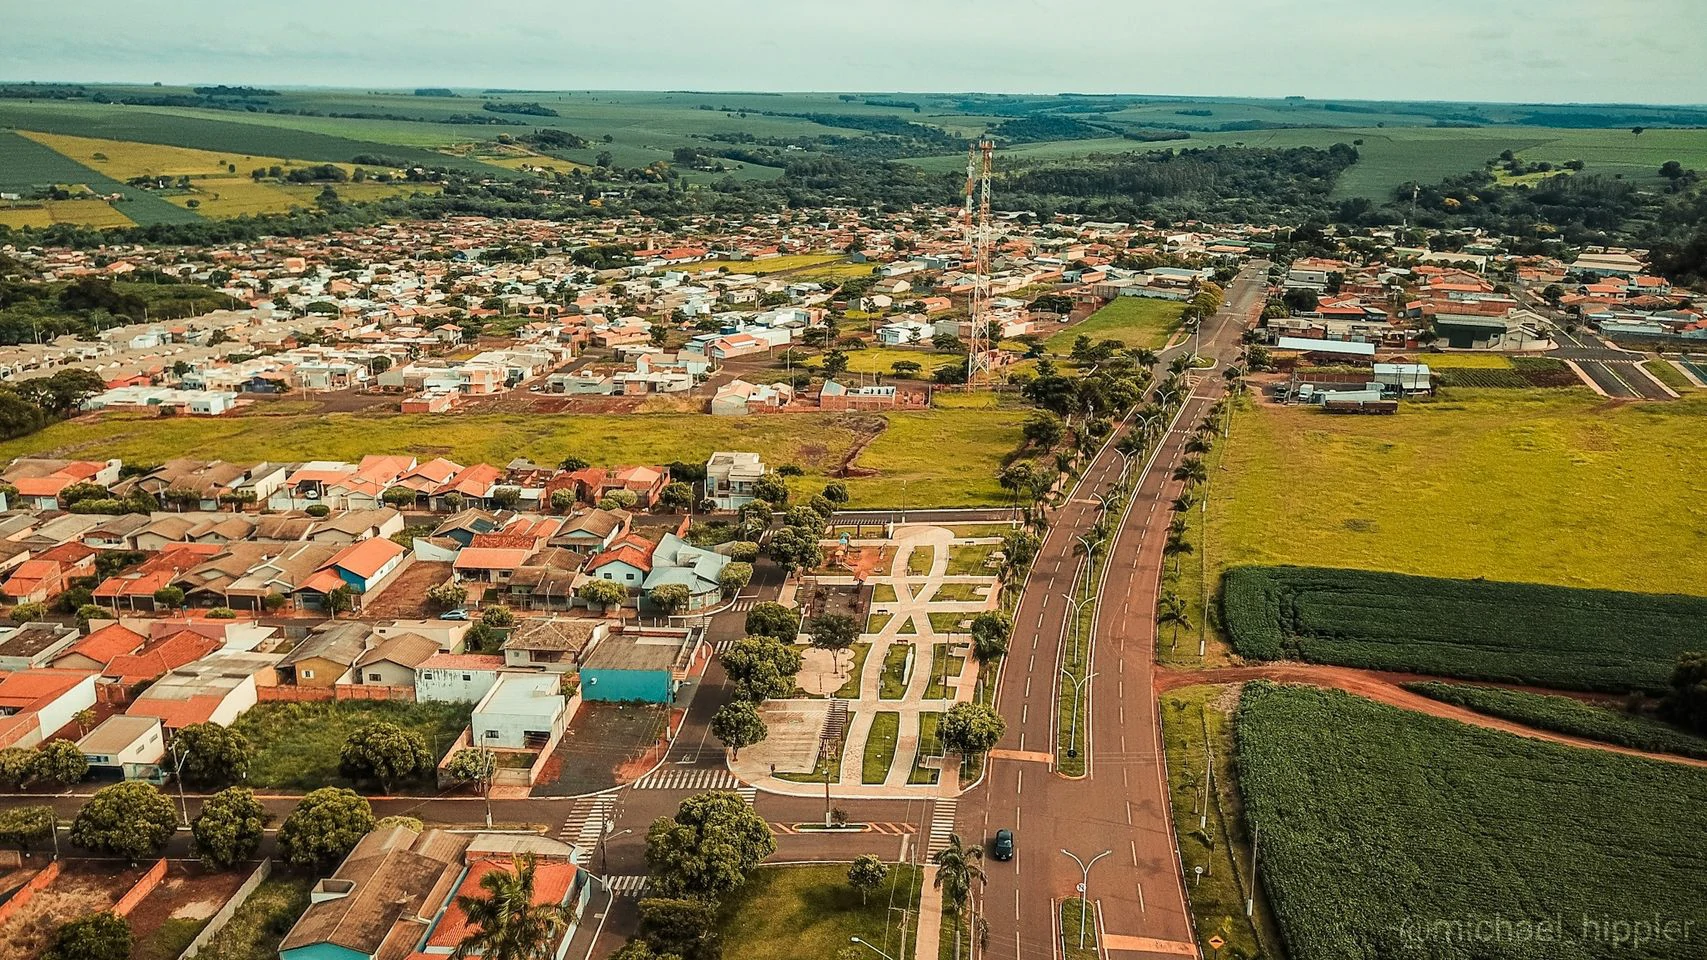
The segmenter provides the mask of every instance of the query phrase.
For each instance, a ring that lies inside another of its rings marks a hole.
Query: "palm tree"
[[[1177,513],[1183,513],[1189,510],[1196,502],[1191,490],[1186,490],[1173,500],[1170,505],[1172,510]]]
[[[1193,545],[1182,537],[1178,537],[1171,535],[1164,545],[1164,556],[1170,555],[1174,557],[1175,574],[1178,573],[1181,555],[1195,551]]]
[[[1177,648],[1178,633],[1181,627],[1188,629],[1193,626],[1186,612],[1183,600],[1176,594],[1170,592],[1163,596],[1158,607],[1157,620],[1158,626],[1173,625],[1173,634],[1170,649]]]
[[[1211,451],[1213,443],[1210,438],[1213,434],[1196,433],[1188,440],[1185,448],[1189,453],[1198,454],[1206,454]]]
[[[1186,519],[1182,516],[1175,515],[1170,521],[1169,528],[1169,537],[1183,537],[1187,530],[1188,526]]]
[[[957,956],[959,949],[960,925],[967,910],[974,885],[985,883],[986,876],[981,866],[984,851],[979,846],[967,847],[957,834],[950,834],[947,846],[936,854],[933,859],[938,868],[934,884],[942,893],[944,903],[954,920]]]
[[[1195,456],[1182,461],[1173,474],[1173,478],[1184,482],[1189,488],[1205,482],[1208,478],[1207,471],[1203,461]]]
[[[1135,363],[1142,367],[1152,367],[1158,362],[1159,358],[1156,352],[1149,348],[1140,347],[1132,351],[1132,356]]]
[[[571,909],[565,905],[535,903],[535,864],[532,857],[525,854],[517,858],[514,869],[497,869],[483,876],[479,882],[485,896],[459,896],[456,902],[467,918],[471,929],[451,954],[452,960],[462,960],[476,954],[484,960],[545,960],[552,952],[552,947],[573,920]]]

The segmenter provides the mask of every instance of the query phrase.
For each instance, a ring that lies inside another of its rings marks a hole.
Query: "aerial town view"
[[[10,7],[0,56],[0,960],[1700,960],[1707,950],[1707,119],[1701,12],[1682,0],[1509,9],[1469,3],[1181,6],[876,1],[857,11],[767,0],[594,9],[582,3],[233,5],[184,0],[152,13],[112,0]]]

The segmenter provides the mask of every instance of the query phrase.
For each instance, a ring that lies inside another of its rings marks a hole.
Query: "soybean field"
[[[1256,660],[1292,660],[1613,693],[1664,691],[1678,655],[1707,647],[1707,598],[1571,588],[1480,580],[1456,580],[1347,569],[1279,566],[1233,568],[1223,577],[1222,616],[1237,653]]]
[[[1707,739],[1644,713],[1634,713],[1584,702],[1566,695],[1544,694],[1494,687],[1434,682],[1418,682],[1404,685],[1410,691],[1487,715],[1506,719],[1540,729],[1646,751],[1707,759]]]
[[[1707,825],[1698,814],[1707,802],[1707,770],[1551,744],[1387,707],[1338,691],[1257,683],[1245,687],[1235,727],[1238,776],[1249,826],[1258,838],[1257,870],[1293,960],[1371,960],[1406,957],[1446,960],[1581,960],[1698,957],[1707,923],[1707,874],[1699,866]]]

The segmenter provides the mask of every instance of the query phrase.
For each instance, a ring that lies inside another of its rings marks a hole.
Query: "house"
[[[919,319],[905,318],[877,327],[876,334],[880,344],[887,346],[895,346],[918,343],[929,340],[933,332],[934,326]]]
[[[162,766],[165,755],[165,738],[160,721],[153,717],[139,717],[117,714],[105,719],[75,744],[88,761],[91,773],[96,779],[146,780],[159,781],[163,776]]]
[[[605,549],[628,530],[630,516],[625,512],[596,508],[580,512],[566,519],[548,542],[550,546],[566,549],[584,556],[589,556]]]
[[[163,587],[170,586],[178,576],[222,551],[222,547],[214,544],[172,544],[136,567],[111,575],[95,588],[92,596],[93,602],[116,610],[121,606],[129,609],[155,610],[154,594]]]
[[[405,634],[415,634],[433,640],[441,653],[461,653],[464,648],[464,640],[473,623],[433,619],[429,620],[397,620],[375,625],[372,630],[377,641]]]
[[[212,722],[227,726],[258,701],[257,686],[276,684],[276,668],[282,657],[276,655],[226,651],[213,654],[174,670],[157,680],[141,692],[126,711],[129,716],[155,716],[169,732],[197,723]]]
[[[378,641],[359,656],[353,665],[354,682],[361,684],[413,688],[416,684],[418,671],[422,664],[440,653],[437,641],[419,634],[399,633]]]
[[[365,652],[370,631],[364,623],[346,621],[323,624],[312,631],[279,661],[281,678],[294,682],[298,687],[329,688],[342,681]]]
[[[471,715],[471,735],[474,743],[495,748],[543,750],[553,746],[561,737],[567,723],[567,698],[563,695],[561,677],[555,674],[540,674],[504,672],[476,705]]]
[[[113,656],[102,670],[103,676],[123,686],[132,686],[152,681],[174,670],[197,661],[221,647],[221,641],[193,630],[178,630],[148,640],[145,644],[131,652]]]
[[[490,584],[500,584],[508,582],[517,569],[527,562],[533,551],[525,548],[468,547],[458,553],[452,565],[459,580]]]
[[[356,594],[364,594],[373,589],[402,564],[408,550],[386,537],[375,537],[354,543],[332,557],[324,569],[334,574],[342,585],[349,586]]]
[[[554,481],[549,487],[567,486],[574,490],[576,499],[586,504],[596,504],[609,494],[618,491],[627,491],[639,498],[636,505],[642,508],[649,508],[656,502],[663,489],[670,481],[669,469],[663,466],[619,466],[610,468],[588,467],[571,472]]]
[[[493,655],[439,653],[426,659],[417,668],[414,684],[417,702],[462,702],[475,703],[481,700],[496,682],[505,664],[505,657]]]
[[[44,669],[32,669],[0,676],[0,747],[28,747],[35,746],[72,722],[79,713],[94,706],[96,699],[96,674],[84,671]]]
[[[721,510],[736,510],[755,499],[752,492],[753,485],[767,472],[764,464],[757,453],[743,452],[714,452],[706,464],[705,494]]]
[[[134,653],[148,641],[145,636],[117,622],[111,622],[93,630],[90,634],[76,641],[49,660],[52,667],[64,669],[90,670],[103,673],[115,657]]]
[[[643,702],[657,704],[670,704],[699,646],[699,631],[685,628],[644,628],[611,633],[584,655],[580,668],[581,694],[587,702]]]
[[[45,621],[38,621],[0,629],[0,671],[20,671],[44,667],[79,638],[76,627]]]
[[[691,544],[672,533],[663,536],[648,557],[649,569],[640,587],[648,593],[659,587],[671,584],[686,586],[689,592],[688,610],[699,610],[715,604],[722,596],[720,576],[730,561],[729,557]],[[590,562],[588,574],[595,575]],[[649,605],[643,598],[639,603]]]
[[[588,576],[620,583],[628,588],[630,594],[642,588],[652,569],[652,554],[656,548],[656,544],[636,534],[628,534],[612,543],[607,549],[591,558],[586,564],[585,572]]]
[[[514,628],[502,647],[505,666],[515,670],[531,670],[558,673],[573,672],[577,666],[579,655],[607,634],[610,622],[601,619],[548,617],[526,619]]]
[[[598,881],[576,865],[580,858],[575,846],[538,836],[448,833],[436,829],[418,832],[402,824],[378,828],[363,837],[330,877],[319,881],[310,892],[309,905],[278,946],[279,960],[400,960],[450,954],[474,927],[459,903],[465,898],[482,897],[481,879],[498,869],[512,869],[519,857],[530,857],[535,865],[533,904],[560,906],[569,920],[543,951],[553,960],[562,960]]]
[[[709,411],[712,415],[725,416],[742,416],[758,412],[779,410],[794,402],[796,389],[789,383],[755,384],[737,379],[717,388],[709,403]]]

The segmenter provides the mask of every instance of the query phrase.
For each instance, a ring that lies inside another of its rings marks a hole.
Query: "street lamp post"
[[[605,819],[603,823],[600,835],[600,872],[608,875],[608,856],[607,845],[610,840],[633,832],[632,828],[613,833],[615,825],[615,820]]]
[[[1076,680],[1070,672],[1063,667],[1060,671],[1074,690],[1073,706],[1070,727],[1070,740],[1067,754],[1069,758],[1077,757],[1078,753],[1076,745],[1076,732],[1078,723],[1079,709],[1083,688],[1096,674],[1091,672]]]
[[[1111,850],[1106,850],[1093,857],[1087,862],[1083,861],[1070,851],[1063,848],[1061,852],[1070,857],[1082,870],[1082,879],[1078,889],[1081,901],[1079,940],[1079,949],[1083,950],[1084,946],[1088,893],[1088,875],[1090,870],[1099,859],[1110,854]]]
[[[851,936],[850,943],[864,945],[886,960],[896,960],[874,945],[864,940],[858,936]]]
[[[190,820],[188,815],[187,804],[181,772],[184,763],[187,757],[181,753],[178,743],[174,740],[172,747],[172,753],[174,760],[174,766],[173,777],[177,787],[183,824],[186,828],[190,826]]]
[[[1080,643],[1080,614],[1083,604],[1087,602],[1089,598],[1075,600],[1070,594],[1063,594],[1064,601],[1069,605],[1072,618],[1074,642],[1072,647],[1076,658]]]

